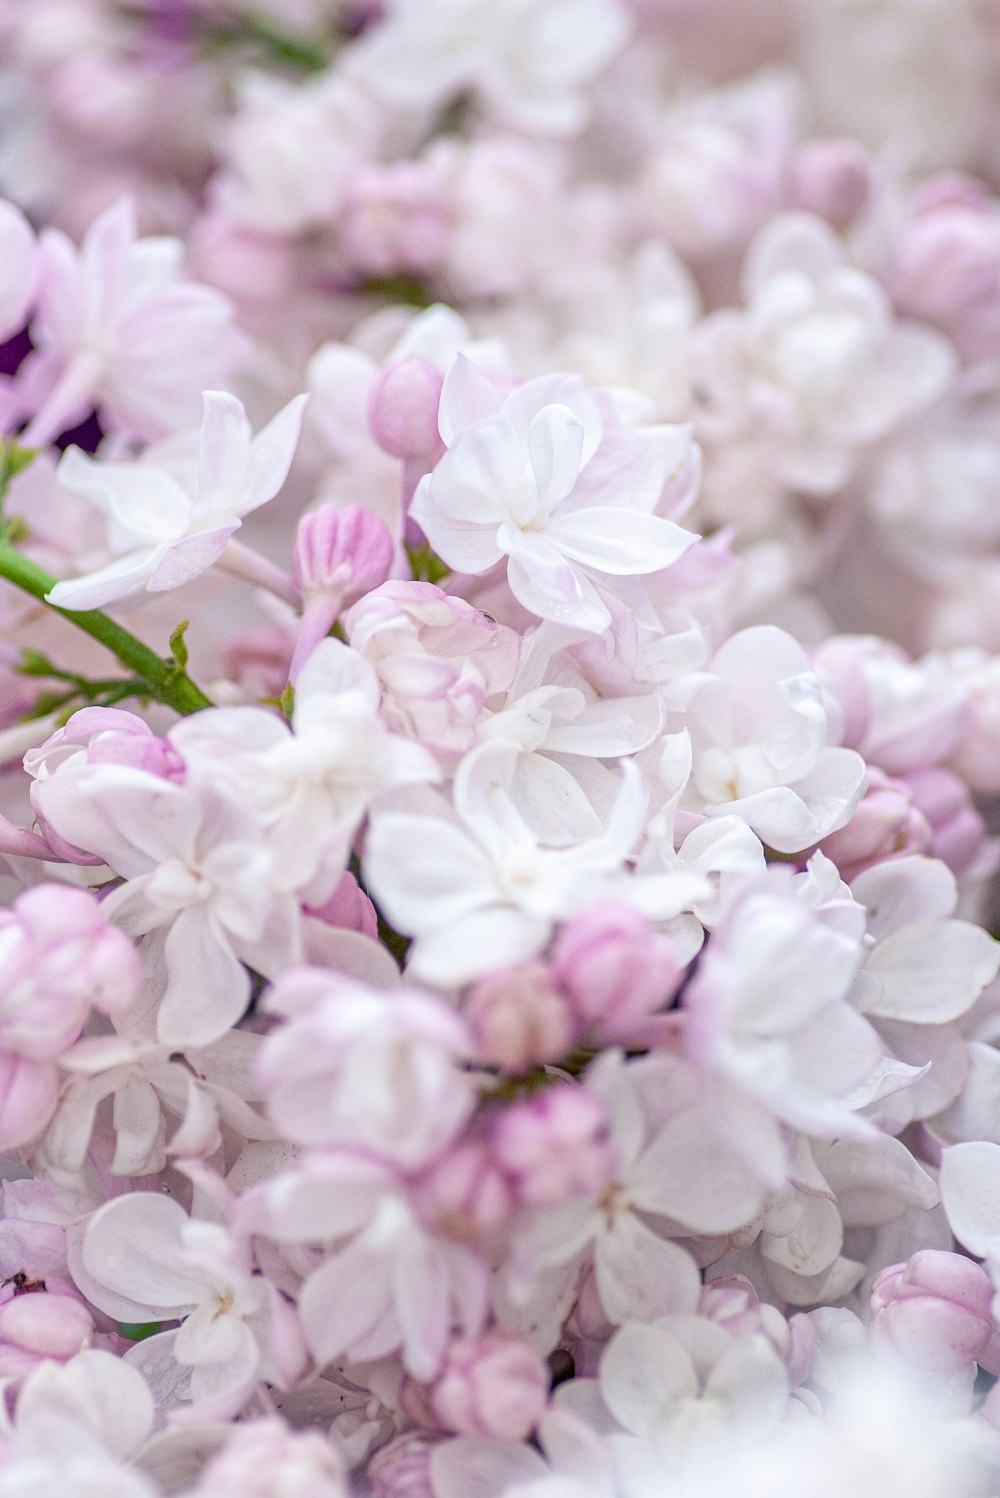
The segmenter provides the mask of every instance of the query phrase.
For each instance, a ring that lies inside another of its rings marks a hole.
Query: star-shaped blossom
[[[71,611],[101,608],[144,592],[165,592],[193,580],[216,562],[244,516],[272,499],[285,481],[297,443],[306,396],[295,397],[254,437],[241,402],[226,392],[206,391],[195,465],[182,445],[174,442],[150,448],[140,461],[116,463],[93,460],[77,448],[69,448],[59,465],[58,480],[102,510],[107,520],[107,541],[114,560],[83,576],[58,582],[48,595],[48,602]]]
[[[613,617],[601,592],[621,593],[627,580],[655,573],[675,562],[698,538],[656,511],[668,494],[676,511],[694,495],[699,461],[687,427],[656,427],[624,432],[607,425],[597,403],[577,375],[552,375],[531,380],[506,397],[467,359],[460,355],[445,378],[438,423],[448,452],[419,486],[410,511],[441,558],[456,571],[479,575],[507,558],[507,582],[520,604],[539,617],[599,635],[609,628]]]

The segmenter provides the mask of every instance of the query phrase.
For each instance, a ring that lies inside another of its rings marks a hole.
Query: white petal
[[[587,507],[552,517],[545,526],[544,537],[567,557],[600,573],[627,576],[649,574],[670,566],[697,540],[697,536],[671,521],[623,506],[619,507]]]
[[[870,954],[856,984],[855,1000],[864,1013],[882,1018],[934,1025],[950,1022],[966,1014],[988,983],[992,982],[1000,968],[1000,946],[984,929],[961,920],[929,921],[903,927],[881,940]]]
[[[128,1323],[177,1318],[194,1308],[205,1292],[201,1282],[178,1268],[183,1231],[189,1219],[179,1203],[158,1193],[142,1191],[115,1198],[94,1213],[87,1223],[78,1267],[83,1269],[85,1283],[77,1282],[88,1298],[114,1318]]]
[[[987,1255],[991,1244],[1000,1238],[1000,1145],[981,1141],[955,1145],[943,1152],[940,1176],[942,1202],[951,1228],[960,1244],[970,1252],[981,1257]]]
[[[679,1400],[697,1398],[699,1389],[694,1367],[684,1346],[672,1332],[654,1326],[631,1323],[621,1328],[610,1341],[601,1359],[600,1376],[601,1393],[610,1411],[626,1430],[641,1438],[654,1441],[661,1435]]]
[[[654,1233],[631,1212],[624,1211],[616,1214],[612,1227],[597,1239],[594,1256],[597,1287],[602,1306],[612,1323],[621,1323],[632,1318],[650,1319],[677,1311],[690,1312],[696,1307],[700,1286],[700,1277],[693,1259],[685,1250]]]

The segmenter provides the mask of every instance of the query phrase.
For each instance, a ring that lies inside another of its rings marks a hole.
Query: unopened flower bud
[[[847,825],[824,839],[820,845],[823,852],[836,863],[844,880],[848,883],[873,864],[912,854],[925,854],[931,849],[932,835],[927,819],[915,804],[909,787],[905,782],[891,778],[873,766],[868,768],[868,790]]]
[[[419,275],[437,267],[446,251],[449,235],[449,210],[441,179],[432,160],[403,160],[385,166],[366,164],[357,169],[347,185],[339,221],[341,245],[357,269],[377,277],[403,273]]]
[[[915,803],[928,822],[931,832],[930,855],[946,863],[958,877],[971,868],[985,848],[987,837],[985,823],[973,804],[967,786],[955,775],[939,766],[911,772],[905,778]]]
[[[66,1361],[90,1343],[94,1330],[94,1321],[82,1299],[69,1283],[46,1280],[44,1285],[29,1288],[21,1294],[11,1281],[0,1293],[4,1298],[0,1306],[0,1377],[21,1381],[41,1362],[48,1359]]]
[[[434,1498],[430,1469],[430,1454],[434,1442],[409,1432],[392,1441],[375,1455],[368,1465],[367,1475],[371,1488],[372,1498]]]
[[[683,968],[669,942],[654,931],[644,917],[626,905],[609,904],[584,912],[562,928],[554,949],[554,973],[564,989],[579,1023],[605,1041],[626,1040],[632,1027],[666,1005],[678,988]]]
[[[600,1190],[611,1177],[615,1163],[615,1151],[607,1135],[607,1119],[598,1098],[580,1087],[557,1086],[517,1103],[501,1112],[492,1126],[495,1158],[513,1181],[519,1200],[533,1206],[555,1206],[581,1195]]]
[[[300,520],[292,561],[293,579],[304,601],[303,619],[290,667],[290,679],[295,682],[304,663],[320,640],[324,638],[343,609],[385,581],[393,562],[393,541],[386,527],[377,516],[360,506],[351,505],[342,510],[326,503]]]
[[[871,1318],[868,1328],[869,1341],[877,1348],[891,1352],[918,1369],[944,1377],[961,1374],[978,1362],[992,1372],[1000,1372],[1000,1338],[995,1329],[992,1311],[993,1287],[983,1267],[962,1255],[938,1250],[921,1250],[906,1263],[889,1266],[875,1278],[871,1292]]]
[[[794,206],[824,218],[837,229],[844,229],[859,217],[870,201],[873,185],[872,161],[863,145],[848,139],[817,139],[804,143],[792,163],[792,201]]]
[[[55,1063],[47,1060],[35,1061],[5,1050],[0,1050],[0,1152],[17,1149],[37,1137],[51,1120],[57,1107],[59,1092],[59,1076]]]
[[[516,1333],[493,1329],[477,1337],[458,1337],[448,1346],[442,1371],[427,1392],[427,1408],[441,1429],[455,1433],[518,1440],[526,1439],[545,1410],[549,1379],[545,1365],[535,1350]]]
[[[372,901],[359,885],[356,878],[349,870],[345,870],[332,894],[322,906],[308,909],[307,914],[333,927],[360,932],[374,939],[378,933],[378,916]]]
[[[386,579],[393,560],[393,543],[385,525],[376,515],[356,504],[340,510],[330,504],[323,504],[300,520],[291,566],[294,580],[304,599],[320,594],[336,596],[338,609],[367,593]]]
[[[576,1027],[568,1004],[556,986],[549,968],[541,961],[495,972],[481,979],[471,990],[464,1012],[472,1032],[478,1057],[484,1064],[497,1066],[516,1076],[536,1064],[559,1061],[572,1049]]]
[[[391,456],[406,461],[432,461],[441,446],[438,424],[438,412],[443,382],[442,373],[426,359],[416,355],[411,355],[387,365],[376,378],[369,397],[368,418],[372,438]]]
[[[452,1147],[423,1174],[414,1191],[414,1202],[420,1214],[434,1230],[470,1247],[490,1252],[503,1240],[513,1207],[511,1186],[493,1158],[488,1144],[482,1139],[463,1140]]]
[[[108,1015],[124,1012],[136,994],[139,978],[139,961],[129,939],[102,918],[99,901],[91,892],[45,883],[27,890],[8,910],[0,911],[0,1046],[35,1060],[58,1055],[77,1039],[93,1006]]]
[[[346,1479],[342,1461],[334,1445],[315,1431],[293,1432],[280,1419],[268,1419],[235,1426],[225,1444],[206,1466],[197,1485],[191,1491],[191,1498],[345,1498]]]

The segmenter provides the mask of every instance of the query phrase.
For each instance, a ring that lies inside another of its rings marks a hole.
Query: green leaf
[[[279,700],[279,704],[286,719],[290,722],[294,711],[295,697],[295,690],[292,683],[288,682],[285,687]]]
[[[139,1342],[155,1335],[161,1330],[163,1323],[152,1322],[140,1324],[119,1323],[118,1328],[121,1335],[132,1342]]]
[[[0,502],[5,497],[11,480],[32,464],[38,455],[39,449],[24,447],[18,444],[15,439],[7,437],[0,440]]]

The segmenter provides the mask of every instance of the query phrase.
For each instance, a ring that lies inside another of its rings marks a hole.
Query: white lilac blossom
[[[1000,837],[1000,179],[995,156],[1000,25],[990,0],[549,0],[0,0],[0,1498],[985,1498],[1000,1462]]]
[[[204,392],[204,413],[194,456],[189,442],[174,443],[172,451],[154,446],[140,463],[96,462],[74,447],[63,457],[58,470],[59,481],[105,513],[110,561],[81,577],[58,582],[48,596],[55,606],[77,609],[102,607],[140,593],[170,590],[194,579],[218,560],[245,515],[272,499],[286,479],[297,442],[305,396],[295,398],[253,438],[243,407],[235,397],[222,391]]]
[[[604,632],[612,617],[602,593],[626,586],[615,581],[658,572],[680,558],[696,537],[655,512],[669,486],[674,507],[685,502],[697,473],[697,457],[687,430],[655,427],[632,432],[608,430],[596,401],[577,378],[540,378],[521,386],[505,398],[469,361],[458,358],[446,378],[440,406],[441,435],[448,451],[430,476],[421,481],[410,512],[444,561],[461,572],[481,573],[508,557],[508,583],[515,598],[537,616],[591,632]],[[629,474],[625,503],[617,473]]]

